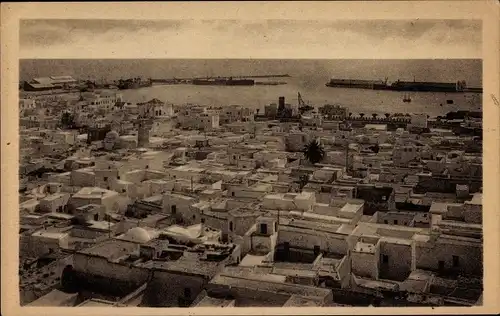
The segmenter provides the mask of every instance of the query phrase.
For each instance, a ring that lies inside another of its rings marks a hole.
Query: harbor
[[[499,108],[486,107],[491,92],[483,93],[484,70],[493,64],[484,61],[484,21],[477,19],[456,20],[415,18],[356,18],[356,14],[376,12],[363,3],[359,11],[325,10],[307,18],[312,6],[306,3],[294,16],[281,2],[277,10],[257,2],[255,7],[274,13],[272,20],[255,13],[243,20],[246,9],[222,11],[202,9],[200,19],[184,3],[185,18],[169,18],[180,10],[158,11],[155,19],[146,17],[144,8],[139,19],[113,19],[114,10],[96,9],[88,19],[66,18],[63,9],[56,19],[20,19],[19,46],[6,47],[23,56],[6,78],[19,78],[17,114],[4,105],[2,115],[9,124],[13,119],[19,128],[5,139],[7,175],[20,181],[3,189],[15,219],[6,221],[9,242],[17,240],[19,251],[12,252],[14,281],[12,306],[30,307],[130,307],[137,311],[171,307],[193,315],[205,307],[229,311],[244,307],[285,314],[304,308],[321,308],[328,314],[346,308],[400,307],[484,307],[491,295],[484,281],[486,250],[496,249],[485,232],[487,206],[482,195],[490,196],[491,186],[484,186],[484,173],[494,174],[488,155],[491,151],[492,120]],[[345,21],[338,17],[343,11],[354,18]]]

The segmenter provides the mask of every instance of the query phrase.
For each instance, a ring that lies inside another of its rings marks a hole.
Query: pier
[[[261,78],[259,79],[270,78],[286,78],[291,76],[287,74],[271,74],[267,75],[263,75],[231,76],[212,76],[202,77],[180,78],[159,78],[151,79],[152,84],[192,84],[194,80],[200,80],[223,79],[256,79]]]

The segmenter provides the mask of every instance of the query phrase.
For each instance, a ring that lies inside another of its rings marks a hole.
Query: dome
[[[124,239],[135,242],[142,243],[146,243],[150,241],[152,239],[149,233],[144,229],[140,227],[135,227],[131,229],[128,232],[123,235],[123,239]]]
[[[114,140],[119,138],[119,136],[118,132],[117,132],[113,130],[109,132],[108,132],[105,137],[106,139],[110,139]]]

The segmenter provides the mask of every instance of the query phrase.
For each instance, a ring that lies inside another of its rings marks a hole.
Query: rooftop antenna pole
[[[346,140],[346,149],[345,153],[346,153],[345,159],[346,167],[346,171],[348,174],[349,169],[348,162],[349,144],[349,142],[350,141]]]
[[[280,211],[278,208],[277,221],[276,230],[277,238],[278,236],[279,231],[280,219]]]

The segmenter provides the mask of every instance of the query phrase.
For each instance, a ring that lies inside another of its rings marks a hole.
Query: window
[[[117,180],[120,180],[120,176],[117,176]]]
[[[314,255],[317,256],[319,255],[321,251],[320,246],[316,246],[318,245],[314,246]]]
[[[94,214],[94,221],[98,221],[99,219],[99,214]]]
[[[284,248],[285,252],[288,252],[290,247],[290,246],[289,242],[284,242]]]
[[[444,270],[445,266],[445,265],[444,261],[440,261],[442,260],[438,261],[438,269],[440,270]]]
[[[174,215],[176,214],[176,205],[172,205],[171,208],[171,214]]]
[[[229,230],[232,232],[234,228],[233,226],[233,222],[231,220],[229,223]]]
[[[103,180],[106,181],[108,180],[108,177],[104,177]]]
[[[394,225],[398,225],[398,220],[394,220]]]
[[[388,221],[386,220],[384,220],[384,224],[388,224]]]
[[[459,267],[459,257],[454,255],[452,256],[453,266],[454,267]]]
[[[205,223],[205,218],[201,218],[201,223]]]
[[[261,234],[266,234],[268,233],[267,224],[263,223],[261,224],[260,225],[260,230]]]
[[[389,262],[389,258],[388,255],[382,255],[382,263],[387,264]]]
[[[194,221],[196,219],[196,215],[193,215],[192,218]]]
[[[235,191],[231,192],[231,196],[235,197],[233,196],[235,196],[235,192],[233,192]]]
[[[278,227],[276,226],[278,226],[276,221],[274,224],[274,230],[277,231],[278,229]]]
[[[149,169],[149,165],[145,165],[147,166],[144,168]]]

